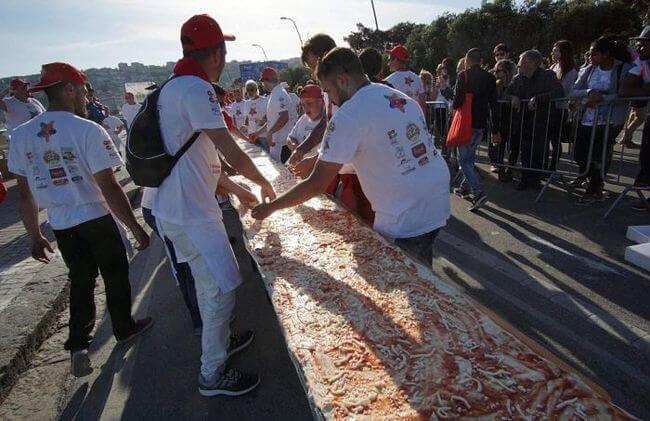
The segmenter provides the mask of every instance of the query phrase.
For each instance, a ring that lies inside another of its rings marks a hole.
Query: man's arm
[[[271,200],[275,199],[275,193],[271,185],[259,171],[250,158],[236,143],[229,131],[225,128],[217,129],[205,129],[204,131],[210,138],[215,146],[223,155],[225,159],[237,172],[260,186],[262,190],[262,202],[268,198]]]
[[[252,212],[252,216],[256,219],[264,219],[271,215],[275,211],[286,208],[296,206],[321,193],[325,192],[328,186],[339,172],[343,164],[334,163],[318,160],[314,169],[310,177],[295,186],[270,203],[264,203],[255,207]]]
[[[418,102],[420,105],[425,116],[427,115],[427,111],[426,96],[424,93],[420,93],[418,96]]]
[[[222,173],[219,178],[216,194],[223,195],[234,194],[242,205],[248,209],[258,204],[259,202],[256,196],[245,187],[233,181],[226,175]]]
[[[317,126],[313,129],[308,137],[295,149],[288,162],[288,165],[293,166],[297,165],[303,159],[306,154],[319,144],[320,144],[323,138],[327,125],[327,118],[323,117]]]
[[[273,135],[277,132],[281,130],[287,124],[289,120],[288,111],[281,111],[278,119],[275,123],[268,131],[267,137],[270,146],[274,146],[276,142],[273,139]],[[281,142],[287,139],[280,139],[280,143]]]
[[[136,219],[126,195],[115,178],[112,168],[107,168],[94,174],[94,178],[100,189],[110,209],[117,218],[126,225],[128,229],[132,232],[138,244],[136,249],[143,250],[147,248],[149,244],[149,237]]]
[[[645,86],[643,83],[643,79],[636,75],[629,73],[624,75],[623,80],[619,89],[619,95],[624,97],[645,96],[650,96],[650,85],[646,84]]]
[[[40,230],[38,211],[38,207],[34,199],[28,184],[26,177],[15,174],[19,191],[19,212],[24,226],[31,241],[31,252],[33,258],[47,264],[50,260],[45,251],[46,250],[53,254],[53,250],[48,240],[42,234]]]

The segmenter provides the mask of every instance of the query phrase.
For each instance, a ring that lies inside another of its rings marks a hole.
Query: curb
[[[20,332],[13,344],[15,348],[14,354],[6,364],[0,368],[0,405],[3,403],[22,374],[29,369],[35,356],[46,339],[51,336],[56,327],[56,323],[60,314],[68,307],[69,299],[69,285],[66,268],[62,258],[56,257],[50,264],[43,267],[25,287],[26,290],[30,285],[42,283],[50,284],[48,288],[42,288],[40,293],[30,294],[30,299],[42,298],[36,307],[33,302],[26,302],[18,298],[10,304],[5,314],[7,320],[6,326],[12,326]],[[139,197],[140,188],[132,184],[130,178],[126,177],[119,180],[132,207]],[[31,322],[31,326],[24,326],[25,321],[29,322],[40,307],[46,309],[35,324]],[[20,335],[21,330],[26,333]]]

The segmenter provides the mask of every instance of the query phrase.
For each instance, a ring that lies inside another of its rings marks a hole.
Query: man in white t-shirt
[[[311,176],[270,203],[258,205],[253,211],[253,218],[264,219],[276,210],[297,205],[324,191],[344,163],[352,163],[357,171],[359,181],[375,212],[374,229],[395,241],[398,245],[414,254],[428,265],[432,264],[432,251],[433,241],[450,216],[449,173],[446,163],[434,146],[422,111],[416,102],[398,91],[383,85],[370,83],[355,53],[348,48],[336,48],[326,55],[318,65],[317,74],[322,87],[340,107],[329,123],[322,144],[318,161]]]
[[[139,111],[141,107],[141,104],[136,102],[134,94],[130,92],[126,92],[125,97],[126,103],[122,105],[121,111],[123,116],[126,121],[127,129],[131,127],[132,122]]]
[[[267,108],[268,98],[260,96],[258,83],[253,80],[248,80],[245,85],[246,94],[248,98],[244,111],[246,130],[242,133],[248,133],[249,141],[256,144],[266,151],[269,152],[269,146],[267,140],[266,124],[267,120],[266,112]]]
[[[161,133],[167,152],[174,155],[194,133],[200,132],[198,138],[178,161],[169,175],[158,188],[153,199],[152,212],[156,218],[160,236],[169,238],[181,262],[188,262],[194,278],[199,308],[203,324],[201,366],[199,378],[199,391],[203,396],[242,395],[254,389],[259,383],[259,377],[225,367],[228,357],[248,346],[253,340],[253,331],[248,331],[241,335],[230,335],[229,323],[234,305],[236,288],[241,284],[241,278],[215,195],[221,174],[219,151],[237,172],[261,186],[262,201],[276,197],[272,186],[261,174],[247,155],[239,148],[226,127],[212,83],[218,82],[226,62],[226,41],[234,40],[233,36],[223,34],[217,22],[208,15],[195,15],[183,24],[180,37],[183,48],[183,57],[174,67],[175,78],[167,82],[160,93],[158,104]]]
[[[106,129],[110,136],[114,144],[117,151],[121,154],[122,141],[121,134],[125,130],[124,123],[121,119],[116,116],[116,112],[112,113],[114,114],[107,116],[102,123],[102,126]]]
[[[39,208],[45,209],[65,263],[69,270],[70,286],[70,308],[69,337],[64,347],[71,352],[71,372],[77,377],[85,376],[92,371],[87,351],[92,338],[91,334],[95,323],[94,287],[97,275],[101,272],[107,296],[107,305],[115,337],[120,343],[129,340],[151,327],[154,321],[149,317],[135,321],[131,315],[131,293],[129,281],[129,265],[124,243],[114,216],[127,226],[134,235],[140,251],[148,246],[149,237],[136,220],[127,198],[113,174],[113,168],[123,164],[106,130],[86,118],[86,77],[82,72],[67,63],[51,63],[43,66],[40,82],[31,90],[44,90],[49,99],[49,110],[15,129],[14,140],[9,156],[9,169],[16,175],[20,194],[21,217],[31,240],[32,257],[43,262],[50,262],[46,251],[53,251],[47,239],[41,234],[38,213]]]
[[[389,64],[390,70],[394,72],[384,80],[388,82],[396,89],[400,91],[419,103],[424,113],[426,113],[426,98],[423,85],[420,77],[409,69],[409,54],[406,48],[402,45],[398,45],[388,51],[389,55]]]
[[[264,128],[267,133],[267,141],[269,145],[269,153],[271,157],[277,161],[281,161],[281,156],[282,150],[289,132],[292,126],[290,123],[290,116],[291,100],[283,85],[280,82],[277,70],[271,67],[263,68],[261,76],[261,81],[265,90],[270,93],[267,104],[266,114],[267,122]]]
[[[238,130],[244,125],[245,119],[244,112],[245,102],[243,101],[243,97],[241,88],[236,88],[233,92],[233,96],[235,101],[232,105],[230,110],[230,114],[233,121],[234,127]]]
[[[45,111],[43,105],[36,99],[31,97],[29,90],[29,82],[23,79],[15,78],[10,83],[10,89],[13,95],[7,97],[8,91],[3,92],[0,96],[0,109],[6,113],[6,126],[7,130],[5,135],[10,142],[13,129],[37,116]]]
[[[294,124],[302,114],[301,109],[301,103],[299,95],[293,92],[288,92],[292,102],[293,107],[292,110],[293,112],[295,109],[295,119]]]

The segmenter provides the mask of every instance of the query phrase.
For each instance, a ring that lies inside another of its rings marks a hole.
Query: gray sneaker
[[[478,192],[480,193],[475,194],[472,196],[471,201],[472,205],[468,208],[468,210],[473,212],[477,210],[486,202],[487,198],[486,194],[482,192]]]
[[[83,377],[88,375],[92,373],[93,371],[87,350],[79,350],[72,353],[71,358],[71,373],[76,377]]]
[[[248,374],[235,369],[226,369],[223,374],[210,384],[207,383],[201,374],[199,374],[199,392],[202,396],[211,397],[222,395],[227,396],[240,396],[250,392],[258,386],[260,382],[260,377],[256,374]]]

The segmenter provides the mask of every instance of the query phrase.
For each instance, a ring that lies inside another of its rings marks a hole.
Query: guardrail
[[[492,123],[496,124],[502,140],[499,144],[492,143],[491,128],[486,131],[485,140],[488,144],[488,155],[492,165],[497,166],[505,175],[514,171],[531,174],[536,178],[546,179],[534,202],[539,202],[550,185],[557,181],[571,196],[586,178],[624,188],[615,201],[605,214],[606,219],[630,191],[635,191],[641,200],[646,200],[643,191],[649,188],[635,187],[629,180],[634,166],[637,173],[640,162],[626,150],[625,143],[615,152],[616,139],[622,131],[627,120],[630,104],[648,103],[650,97],[616,98],[590,107],[583,99],[569,98],[559,98],[546,103],[522,100],[518,104],[508,100],[499,100],[499,115],[492,118]],[[442,152],[452,169],[457,169],[457,152],[445,146],[446,135],[448,131],[452,112],[446,112],[447,119],[440,119],[441,109],[447,103],[431,100],[428,104],[427,120],[436,145]],[[452,182],[456,182],[461,174],[457,173]]]

